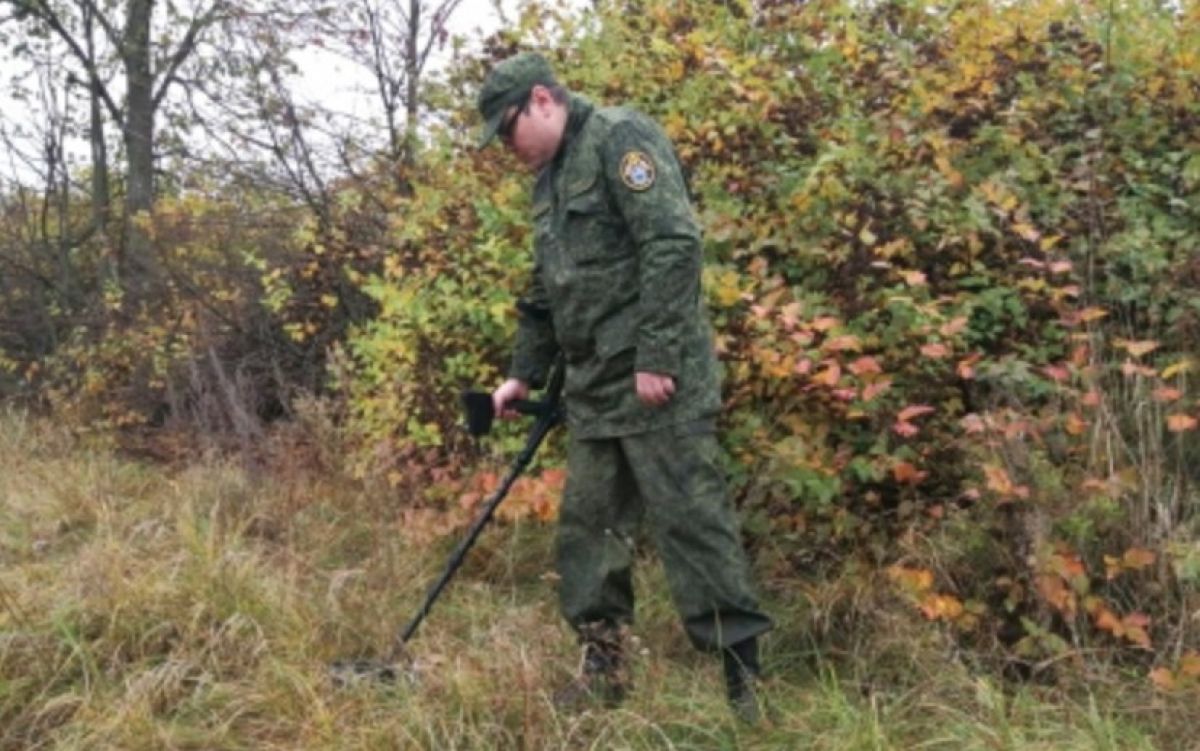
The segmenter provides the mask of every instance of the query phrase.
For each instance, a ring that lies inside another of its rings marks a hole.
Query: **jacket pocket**
[[[622,241],[622,224],[619,216],[610,207],[604,186],[599,180],[593,179],[574,188],[574,192],[568,196],[565,205],[564,229],[562,240],[574,262],[578,265],[604,264],[626,258],[631,255],[626,243]]]

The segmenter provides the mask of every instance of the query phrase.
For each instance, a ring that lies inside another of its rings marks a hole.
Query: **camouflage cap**
[[[507,108],[519,102],[536,84],[548,86],[557,85],[550,65],[539,53],[525,52],[506,59],[495,66],[488,75],[480,90],[477,101],[477,107],[485,122],[479,143],[480,148],[486,146],[497,133]]]

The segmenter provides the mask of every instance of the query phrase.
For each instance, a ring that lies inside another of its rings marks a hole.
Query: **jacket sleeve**
[[[527,292],[517,303],[518,315],[518,329],[508,375],[526,382],[534,388],[541,388],[545,383],[558,350],[548,298],[541,280],[540,262],[536,258]]]
[[[616,124],[603,145],[603,157],[606,183],[639,255],[639,288],[636,370],[657,373],[678,377],[685,343],[699,304],[701,253],[700,233],[680,166],[668,138],[655,124],[646,119],[629,119]]]

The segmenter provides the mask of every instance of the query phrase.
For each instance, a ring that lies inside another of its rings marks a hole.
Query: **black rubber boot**
[[[623,639],[620,630],[604,627],[585,627],[580,630],[580,639],[584,646],[583,659],[578,676],[555,693],[554,702],[557,708],[564,711],[577,711],[591,705],[597,704],[610,708],[618,706],[625,698],[630,687],[624,658]]]
[[[752,637],[722,649],[723,667],[728,699],[735,715],[747,724],[756,724],[761,720],[763,712],[757,686],[761,676],[761,671],[757,638]]]

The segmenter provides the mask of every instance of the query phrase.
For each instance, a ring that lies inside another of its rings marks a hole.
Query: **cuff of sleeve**
[[[679,372],[679,357],[676,353],[667,351],[663,349],[647,349],[639,346],[635,362],[635,371],[640,372],[648,372],[678,378]]]

